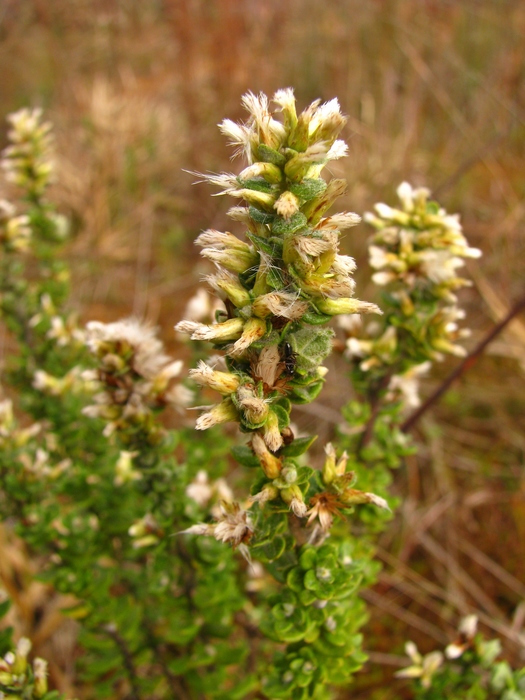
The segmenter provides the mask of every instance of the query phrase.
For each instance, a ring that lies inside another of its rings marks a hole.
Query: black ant
[[[296,369],[298,353],[294,352],[292,347],[289,342],[285,342],[283,347],[284,353],[283,361],[285,366],[285,374],[289,377],[293,377]]]

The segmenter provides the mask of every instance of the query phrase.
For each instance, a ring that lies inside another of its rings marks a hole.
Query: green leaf
[[[303,580],[304,578],[304,574],[300,569],[296,567],[289,572],[287,578],[287,584],[292,591],[299,593],[304,589],[304,584]]]
[[[292,391],[291,398],[295,404],[304,404],[311,403],[318,396],[322,389],[324,381],[321,379],[307,386],[291,386]]]
[[[303,485],[309,484],[311,478],[315,471],[310,467],[306,466],[301,466],[297,468],[297,473],[296,484],[300,486],[305,486]]]
[[[280,454],[289,457],[297,457],[307,452],[310,447],[317,438],[316,434],[315,436],[300,438],[295,439],[291,444],[286,446],[281,450]]]
[[[331,316],[315,311],[309,310],[301,316],[301,320],[308,324],[313,325],[323,325],[327,323],[332,320]]]
[[[289,413],[281,406],[276,404],[276,405],[272,406],[271,410],[276,414],[278,420],[279,428],[281,431],[289,425],[290,419]]]
[[[305,630],[301,628],[296,628],[291,620],[283,619],[285,620],[276,620],[273,626],[274,628],[276,637],[283,642],[292,643],[300,641],[304,636]]]
[[[269,162],[281,167],[285,164],[286,160],[285,156],[265,144],[261,143],[257,146],[257,155],[260,160],[264,162]]]
[[[426,209],[427,213],[432,214],[434,215],[439,214],[440,208],[441,208],[438,202],[433,201],[429,201],[426,205]]]
[[[174,625],[174,629],[168,629],[164,634],[164,638],[166,642],[170,642],[179,646],[186,646],[190,641],[196,637],[200,629],[200,624],[191,624],[184,626],[178,624]]]
[[[275,187],[269,183],[262,177],[257,177],[244,180],[237,178],[238,181],[243,188],[267,193],[271,193],[274,191]]]
[[[182,676],[192,667],[191,659],[187,656],[170,660],[167,665],[169,669],[173,674]]]
[[[266,281],[268,285],[272,288],[276,290],[282,290],[285,286],[285,279],[283,271],[279,268],[270,267],[266,273]]]
[[[251,548],[257,558],[267,562],[271,562],[280,558],[286,548],[286,542],[284,537],[277,535],[271,540],[267,540],[264,542],[256,545]]]
[[[275,254],[275,245],[268,241],[268,239],[258,236],[252,233],[247,233],[246,235],[248,239],[252,242],[257,249],[273,257]]]
[[[287,338],[293,349],[297,354],[297,368],[309,372],[317,368],[332,351],[332,342],[334,334],[333,329],[319,329],[303,328],[291,334]]]
[[[249,215],[255,222],[263,224],[270,224],[274,220],[275,216],[252,205],[249,208]]]
[[[7,613],[9,609],[11,604],[10,600],[6,600],[1,603],[0,604],[0,620]]]
[[[250,447],[246,445],[238,445],[231,448],[231,453],[235,460],[242,466],[250,468],[255,468],[260,467],[260,463],[258,458],[254,454]]]
[[[280,236],[289,235],[303,228],[307,225],[307,217],[301,212],[297,212],[288,219],[280,216],[276,217],[272,225],[272,234]]]
[[[274,407],[277,405],[282,407],[288,414],[291,412],[292,408],[292,404],[290,400],[285,397],[281,397],[275,401],[272,405]]]
[[[318,178],[314,179],[310,178],[305,178],[299,183],[292,183],[289,188],[292,193],[301,199],[307,201],[322,194],[327,189],[327,182],[322,178]]]
[[[311,569],[316,565],[318,556],[317,549],[310,547],[305,548],[300,557],[299,562],[300,565],[303,570],[307,571]]]
[[[301,604],[305,606],[309,606],[317,600],[317,596],[311,591],[306,589],[299,594]]]
[[[238,278],[243,287],[248,291],[252,289],[255,281],[256,275],[256,268],[252,267],[244,272],[239,273]]]

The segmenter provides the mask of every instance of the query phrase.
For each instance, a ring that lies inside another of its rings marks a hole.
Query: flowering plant
[[[207,280],[222,302],[210,323],[193,318],[177,323],[178,332],[213,346],[213,357],[190,370],[191,387],[180,381],[182,362],[170,360],[153,328],[135,319],[81,326],[67,308],[68,270],[58,254],[68,228],[46,197],[52,172],[50,128],[36,111],[23,110],[12,116],[11,144],[3,153],[7,180],[18,188],[14,202],[0,202],[1,281],[0,310],[18,348],[6,368],[5,382],[17,391],[17,411],[7,397],[0,402],[0,511],[11,536],[19,538],[39,557],[40,577],[49,585],[64,616],[72,620],[76,645],[84,649],[77,684],[106,698],[326,699],[334,697],[334,687],[347,685],[366,660],[361,631],[367,616],[359,591],[374,580],[373,540],[390,515],[389,474],[412,448],[403,430],[403,411],[417,400],[415,381],[423,366],[445,352],[459,353],[455,290],[464,283],[454,275],[462,257],[479,254],[467,245],[457,220],[428,200],[428,191],[400,186],[401,210],[381,205],[367,218],[377,231],[370,248],[376,283],[389,286],[382,308],[354,297],[354,259],[340,253],[340,232],[360,222],[355,213],[327,214],[346,186],[343,179],[324,180],[323,167],[347,154],[346,144],[338,138],[345,122],[337,101],[315,102],[298,115],[292,89],[275,93],[273,113],[266,95],[244,95],[247,123],[222,122],[221,129],[248,162],[241,173],[199,176],[244,203],[228,211],[245,236],[207,229],[195,241],[217,270]],[[348,335],[345,351],[359,397],[343,409],[350,429],[322,448],[320,469],[311,448],[316,436],[298,436],[291,419],[293,405],[311,403],[321,392],[327,371],[323,363],[333,349],[334,331],[326,326],[336,316]],[[16,663],[30,651],[21,640],[15,652],[5,650],[0,697],[54,697],[48,693],[42,661],[18,675]],[[163,410],[184,410],[198,395],[197,386],[222,398],[201,410],[194,430],[169,428],[160,417]],[[431,667],[411,646],[422,687],[427,688]],[[358,334],[355,321],[358,314],[374,314],[374,324]],[[218,426],[235,422],[244,439],[227,437]],[[2,568],[5,589],[16,588]],[[242,470],[231,471],[230,453]]]

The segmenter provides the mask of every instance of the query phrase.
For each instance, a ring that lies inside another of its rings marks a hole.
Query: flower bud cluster
[[[6,200],[0,200],[0,246],[6,253],[27,251],[30,245],[31,237],[31,230],[29,224],[29,217],[26,215],[16,215],[16,210],[14,206]]]
[[[51,123],[42,121],[42,110],[37,108],[32,110],[24,108],[8,116],[11,128],[8,134],[10,145],[4,150],[1,165],[6,174],[7,180],[27,191],[30,197],[36,199],[40,198],[49,184],[53,170],[51,150],[52,144]]]
[[[340,232],[358,223],[361,217],[349,212],[327,217],[325,213],[347,186],[343,179],[324,180],[320,175],[326,164],[347,154],[347,145],[337,138],[346,121],[336,99],[323,104],[317,100],[298,115],[292,89],[277,90],[273,98],[275,113],[266,94],[247,93],[242,101],[250,116],[245,124],[224,120],[219,127],[249,163],[239,174],[199,175],[203,180],[221,188],[221,193],[239,199],[245,205],[230,208],[229,216],[245,227],[246,239],[211,229],[200,234],[196,241],[203,256],[214,263],[216,271],[207,281],[224,302],[226,310],[210,325],[195,320],[181,321],[175,328],[195,340],[208,341],[226,353],[226,372],[202,362],[190,373],[194,381],[223,395],[222,401],[208,408],[197,420],[197,429],[203,430],[227,421],[238,422],[243,431],[251,433],[250,446],[272,487],[295,515],[305,517],[307,508],[300,485],[291,478],[292,470],[278,453],[292,436],[289,427],[290,400],[307,404],[321,389],[325,369],[320,365],[331,350],[332,331],[320,327],[337,314],[380,312],[376,305],[354,299],[354,259],[339,253]]]
[[[35,389],[51,396],[63,396],[69,394],[92,394],[99,388],[99,384],[97,380],[97,373],[92,370],[82,370],[80,366],[75,366],[62,377],[57,377],[48,373],[43,370],[36,370],[34,375],[32,384]]]
[[[0,449],[3,451],[16,450],[27,445],[32,438],[41,431],[41,427],[39,423],[33,423],[29,428],[21,428],[16,425],[13,409],[12,401],[9,399],[1,399],[1,390],[0,392]]]
[[[128,532],[133,542],[132,546],[136,549],[139,549],[157,544],[163,533],[156,520],[149,512],[144,517],[138,520],[131,525]]]
[[[170,405],[180,408],[186,406],[193,396],[183,385],[173,385],[172,380],[180,374],[182,361],[172,361],[164,354],[162,343],[155,335],[154,329],[131,318],[115,323],[89,322],[86,328],[86,346],[97,362],[96,376],[101,390],[94,397],[94,404],[83,409],[86,415],[103,418],[106,422],[105,434],[110,435],[116,431],[125,444],[129,444],[145,434],[150,443],[154,444],[162,438],[163,432],[154,419],[153,412]]]
[[[40,309],[29,319],[29,326],[33,328],[42,325],[46,328],[45,335],[48,339],[56,341],[56,344],[61,347],[71,346],[75,346],[79,347],[85,345],[85,333],[83,329],[79,328],[76,315],[72,314],[67,316],[59,315],[58,310],[56,306],[48,293],[43,293],[39,299]]]
[[[322,480],[325,490],[313,496],[310,501],[308,525],[318,519],[321,531],[325,536],[332,527],[334,516],[342,516],[341,511],[348,509],[355,505],[364,504],[372,504],[384,509],[390,510],[385,499],[375,494],[353,488],[356,478],[355,474],[347,469],[348,456],[345,451],[337,461],[336,452],[332,444],[328,443],[325,447],[326,458],[322,470]]]
[[[23,697],[29,700],[37,700],[44,697],[48,691],[47,676],[47,661],[36,657],[30,667],[27,657],[31,649],[31,643],[29,639],[23,637],[19,641],[14,652],[10,650],[0,661],[0,698],[8,698]]]
[[[282,121],[275,119],[266,96],[247,93],[242,101],[251,116],[246,124],[237,124],[225,119],[220,128],[245,155],[249,164],[240,174],[200,175],[203,179],[222,188],[222,193],[241,199],[247,206],[230,209],[230,217],[248,226],[247,243],[228,233],[205,231],[197,240],[204,256],[216,263],[220,272],[209,280],[213,287],[221,291],[246,320],[250,318],[299,320],[312,313],[331,315],[342,313],[378,311],[376,306],[353,299],[354,283],[351,277],[356,265],[352,259],[338,253],[340,232],[360,221],[360,217],[348,211],[332,217],[322,216],[346,187],[346,181],[335,179],[327,183],[320,175],[327,162],[347,155],[347,144],[336,138],[346,122],[336,99],[323,104],[317,101],[297,116],[292,89],[277,91],[272,100],[282,114]],[[236,273],[238,280],[225,272]]]
[[[470,283],[456,275],[456,269],[464,265],[464,258],[480,258],[481,250],[468,246],[457,214],[451,215],[429,199],[430,191],[425,188],[413,189],[409,183],[404,182],[396,189],[402,208],[397,209],[381,203],[375,205],[376,214],[368,213],[365,218],[377,231],[369,248],[371,266],[377,271],[372,278],[377,285],[385,285],[398,281],[409,292],[419,289],[435,297],[452,303],[457,300],[452,291]]]
[[[462,230],[458,215],[450,215],[436,203],[429,200],[430,191],[425,188],[414,189],[406,181],[398,187],[397,193],[401,204],[397,209],[382,203],[375,205],[375,213],[367,213],[364,218],[376,231],[369,246],[370,264],[375,271],[372,280],[381,287],[386,286],[389,295],[385,297],[385,318],[383,324],[372,323],[360,333],[355,328],[349,331],[346,355],[357,363],[361,373],[373,373],[379,378],[389,375],[391,379],[388,388],[390,398],[398,398],[406,408],[415,407],[419,402],[417,391],[418,378],[428,370],[430,361],[441,360],[446,353],[464,357],[466,351],[457,341],[469,335],[469,330],[458,326],[458,321],[464,318],[464,313],[456,304],[455,290],[468,285],[469,281],[457,276],[456,270],[463,265],[465,258],[478,258],[482,251],[469,246]]]
[[[0,400],[0,461],[8,465],[17,477],[25,481],[40,481],[46,479],[54,480],[70,469],[72,462],[68,457],[57,462],[55,457],[50,453],[58,454],[56,442],[52,433],[42,433],[42,426],[38,423],[34,423],[28,427],[23,428],[18,425],[13,412],[12,402],[8,399]],[[33,439],[39,434],[45,441],[46,450],[39,445],[43,444]]]

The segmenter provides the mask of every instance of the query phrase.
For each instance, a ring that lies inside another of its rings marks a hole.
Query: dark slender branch
[[[453,382],[474,365],[486,347],[505,327],[518,313],[525,309],[525,295],[513,306],[505,317],[497,324],[493,328],[471,352],[464,359],[458,366],[412,415],[408,417],[401,426],[401,431],[408,432],[428,409],[446,392]]]
[[[129,700],[141,700],[140,692],[138,684],[138,677],[131,651],[129,649],[125,641],[112,624],[108,624],[103,627],[103,631],[113,640],[121,653],[128,678],[132,689],[129,695]]]
[[[189,700],[190,696],[190,691],[184,676],[176,676],[168,667],[165,657],[165,650],[161,646],[154,633],[147,622],[144,622],[146,633],[148,638],[149,648],[155,650],[157,659],[167,680],[172,696],[178,700]]]

